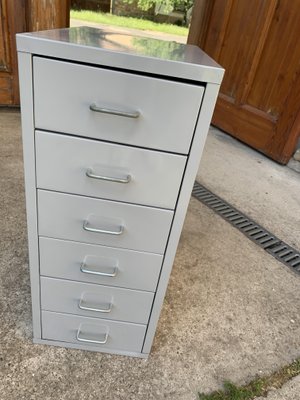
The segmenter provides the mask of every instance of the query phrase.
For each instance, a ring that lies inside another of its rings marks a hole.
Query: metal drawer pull
[[[91,111],[108,114],[126,117],[129,118],[137,118],[140,116],[140,112],[138,111],[133,111],[129,112],[120,110],[111,109],[104,107],[100,107],[95,104],[91,104],[89,108],[90,108]]]
[[[85,338],[79,335],[83,333],[80,332],[80,328],[79,328],[76,335],[76,339],[81,342],[91,343],[96,344],[106,344],[106,343],[108,339],[108,333],[104,334],[103,335],[104,339],[102,340],[96,340]]]
[[[119,226],[119,230],[115,231],[108,230],[96,228],[90,227],[88,225],[88,221],[84,221],[83,225],[83,229],[86,231],[96,233],[108,234],[113,235],[121,235],[123,232],[124,231],[124,227],[122,226],[123,225]]]
[[[131,180],[131,176],[129,175],[123,178],[113,177],[106,176],[94,174],[93,170],[90,167],[86,172],[86,176],[90,178],[101,180],[118,183],[121,183],[125,184],[130,182]]]
[[[108,304],[108,307],[106,308],[101,308],[91,307],[83,304],[83,300],[81,298],[78,304],[79,309],[87,311],[92,311],[104,313],[110,313],[112,309],[112,303]]]
[[[80,271],[84,273],[89,274],[100,276],[109,277],[114,277],[117,275],[118,269],[116,266],[111,273],[106,272],[96,271],[89,269],[87,265],[84,263],[82,263],[80,267]]]

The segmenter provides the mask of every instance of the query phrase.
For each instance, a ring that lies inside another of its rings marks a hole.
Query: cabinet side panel
[[[175,256],[177,247],[180,237],[195,178],[201,157],[212,116],[220,86],[217,84],[207,84],[202,103],[188,161],[175,213],[163,264],[162,270],[157,290],[155,297],[147,331],[142,352],[146,354],[150,352],[151,347],[164,298]]]
[[[33,114],[33,101],[32,78],[32,59],[31,54],[19,52],[18,57],[19,78],[21,102],[22,131],[25,185],[26,204],[27,214],[27,225],[28,237],[29,259],[31,287],[32,305],[33,335],[36,339],[41,338],[40,311],[39,265],[38,246],[37,215],[36,188],[35,157],[34,129]]]

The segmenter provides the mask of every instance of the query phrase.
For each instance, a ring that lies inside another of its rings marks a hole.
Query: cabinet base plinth
[[[93,346],[88,346],[77,344],[65,342],[48,340],[44,339],[39,339],[33,338],[33,343],[35,344],[48,345],[54,346],[74,349],[81,350],[85,350],[90,351],[117,355],[128,356],[146,359],[148,358],[149,354],[147,353],[128,352],[119,350],[111,350],[99,349],[99,347]]]

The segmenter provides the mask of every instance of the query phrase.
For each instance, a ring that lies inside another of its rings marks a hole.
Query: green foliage
[[[193,4],[195,0],[137,0],[137,4],[139,8],[145,11],[149,9],[153,6],[158,6],[164,9],[165,12],[168,13],[175,9],[179,8],[186,12]],[[136,0],[122,0],[130,4],[134,2]]]
[[[129,17],[123,17],[106,13],[96,12],[84,10],[79,11],[71,10],[70,15],[71,18],[74,19],[97,23],[130,28],[135,29],[156,31],[171,34],[183,36],[188,36],[188,28],[185,27],[168,24],[157,23],[150,21],[142,19]]]
[[[228,381],[224,382],[224,391],[217,391],[210,394],[199,394],[199,400],[250,400],[262,394],[263,386],[263,381],[259,379],[252,382],[248,386],[239,387]]]

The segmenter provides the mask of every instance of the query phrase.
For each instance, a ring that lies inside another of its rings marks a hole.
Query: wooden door
[[[15,35],[16,33],[25,31],[25,9],[24,5],[25,1],[17,0],[0,0],[0,105],[14,105],[19,104],[18,74]]]
[[[27,31],[35,31],[68,27],[70,18],[70,0],[42,0],[44,1],[36,0],[26,0],[26,13]]]
[[[225,68],[225,75],[213,119],[214,124],[237,138],[281,163],[287,163],[295,148],[300,129],[300,0],[196,0],[188,42],[198,45],[202,48]]]
[[[15,35],[19,32],[40,30],[56,28],[61,28],[69,26],[69,18],[70,0],[45,0],[41,1],[33,0],[0,0],[0,105],[19,105],[19,99],[18,75],[16,45]]]

